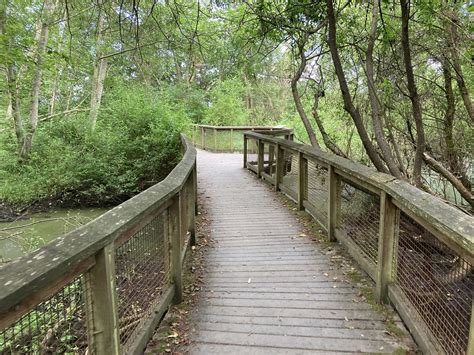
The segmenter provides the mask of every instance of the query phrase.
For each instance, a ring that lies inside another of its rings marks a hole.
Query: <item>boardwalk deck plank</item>
[[[227,154],[216,154],[200,151],[198,155],[198,170],[199,192],[206,200],[213,246],[207,254],[205,281],[199,304],[193,311],[191,319],[192,325],[190,354],[294,354],[392,352],[402,345],[385,332],[384,317],[375,311],[361,298],[357,289],[331,262],[330,257],[321,250],[316,242],[299,236],[305,228],[280,201],[272,190],[241,167],[241,155]]]

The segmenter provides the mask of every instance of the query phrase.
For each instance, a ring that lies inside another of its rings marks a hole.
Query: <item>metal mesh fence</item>
[[[160,302],[161,296],[166,290],[169,283],[169,268],[170,263],[166,226],[167,213],[163,213],[145,226],[122,245],[116,249],[116,283],[118,298],[118,308],[120,332],[120,340],[125,353],[129,343],[133,342],[135,333],[143,324],[147,317],[153,310],[154,306]]]
[[[310,211],[322,226],[327,226],[328,197],[328,192],[329,185],[328,176],[328,172],[326,168],[319,166],[315,161],[308,160],[307,193],[307,201]]]
[[[467,350],[469,334],[474,286],[474,267],[468,262],[450,249],[432,234],[408,216],[402,212],[400,216],[400,227],[396,273],[396,282],[412,305],[418,312],[418,317],[422,319],[440,342],[446,352],[452,354],[464,354]]]
[[[70,353],[79,353],[92,352],[88,347],[86,325],[83,276],[77,278],[65,286],[53,296],[39,304],[9,327],[0,332],[0,354],[47,354]]]
[[[342,182],[341,199],[341,213],[339,226],[344,230],[346,234],[360,249],[363,255],[367,257],[369,261],[375,265],[377,264],[379,225],[380,203],[380,197],[359,188],[347,182]]]
[[[275,171],[275,146],[272,144],[264,143],[264,162],[263,167],[264,173],[272,177]]]
[[[211,142],[211,144],[216,144],[216,148],[214,150],[218,152],[222,152],[243,151],[243,131],[217,130],[216,133],[216,137],[215,141]]]
[[[196,147],[203,148],[203,138],[202,129],[199,127],[193,127],[192,138],[193,138],[193,142]]]
[[[190,216],[189,212],[192,207],[190,204],[191,200],[191,193],[193,186],[191,185],[192,181],[192,176],[189,176],[182,189],[180,194],[185,197],[182,201],[181,212],[181,245],[184,247],[187,238],[190,221],[189,216]]]
[[[258,161],[258,153],[257,155],[258,149],[258,141],[255,139],[248,139],[247,142],[247,163],[256,167],[257,167]]]
[[[282,181],[280,187],[284,187],[286,191],[292,198],[297,199],[298,191],[297,193],[298,183],[298,156],[297,152],[292,151],[284,149],[283,151],[284,153],[283,162],[282,177]]]

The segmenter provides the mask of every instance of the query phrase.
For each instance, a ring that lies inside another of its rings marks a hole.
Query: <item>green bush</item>
[[[180,133],[189,122],[185,111],[165,98],[168,93],[137,86],[119,86],[106,92],[95,131],[91,133],[87,114],[83,113],[61,117],[53,122],[45,123],[39,126],[30,157],[25,163],[18,162],[14,140],[11,136],[4,137],[0,154],[3,162],[0,167],[0,200],[18,204],[25,204],[49,199],[67,204],[102,205],[118,203],[161,180],[168,174],[181,158]]]
[[[210,100],[209,107],[204,118],[205,123],[213,125],[219,125],[223,126],[228,125],[247,125],[249,120],[249,110],[246,109],[244,101],[245,86],[239,79],[228,79],[224,81],[220,81],[210,90]]]

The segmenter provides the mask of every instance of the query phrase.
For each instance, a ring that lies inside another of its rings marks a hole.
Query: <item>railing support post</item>
[[[247,137],[244,133],[243,138],[243,167],[244,169],[247,168],[247,158],[248,142]]]
[[[172,279],[175,289],[174,303],[181,303],[182,299],[182,293],[183,289],[182,278],[181,249],[182,248],[181,241],[181,223],[180,219],[181,213],[181,199],[178,193],[168,211],[168,230],[171,249],[171,271]]]
[[[192,170],[191,183],[189,184],[191,188],[190,191],[192,192],[188,196],[190,203],[189,203],[192,207],[188,213],[189,217],[189,221],[190,241],[190,245],[192,246],[196,244],[195,221],[195,217],[197,213],[197,184],[196,163]]]
[[[307,167],[306,160],[304,157],[302,152],[298,152],[298,193],[297,204],[298,210],[303,210],[304,208],[303,204],[305,196],[306,189],[307,171]]]
[[[279,191],[280,187],[279,187],[281,183],[283,174],[284,155],[284,151],[281,147],[280,144],[277,144],[276,149],[276,163],[275,184],[275,191]]]
[[[328,180],[329,184],[328,189],[328,215],[327,228],[329,241],[333,242],[336,241],[335,231],[338,225],[341,203],[341,182],[340,177],[336,174],[332,165],[328,165]]]
[[[262,175],[264,164],[264,144],[259,138],[258,140],[258,156],[257,173],[257,177],[261,179]]]
[[[214,151],[217,152],[217,130],[218,129],[214,128]]]
[[[474,352],[474,297],[472,298],[471,315],[470,328],[469,335],[468,346],[466,354],[473,354]]]
[[[378,252],[376,279],[376,298],[379,303],[388,303],[388,285],[392,282],[393,268],[395,267],[394,258],[395,245],[396,245],[398,237],[399,221],[399,210],[392,202],[391,198],[382,190],[380,200],[380,216],[379,229]]]
[[[231,127],[230,132],[230,148],[232,154],[234,151],[234,143],[233,134],[233,130]]]
[[[120,339],[118,317],[118,311],[115,278],[115,248],[113,242],[99,251],[95,257],[95,264],[85,275],[85,288],[88,340],[91,353],[104,354],[120,354]]]
[[[201,147],[204,151],[205,149],[205,131],[204,127],[201,127]]]
[[[194,210],[196,216],[198,213],[198,185],[197,166],[197,159],[196,157],[192,175],[193,173],[194,192],[194,200],[195,208]]]
[[[269,175],[272,176],[274,171],[273,163],[275,158],[275,147],[272,143],[270,146],[269,144],[269,156],[268,160],[269,162]]]

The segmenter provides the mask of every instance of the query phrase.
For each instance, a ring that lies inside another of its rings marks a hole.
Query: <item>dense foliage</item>
[[[191,122],[224,125],[257,124],[285,124],[295,129],[297,139],[372,166],[459,204],[473,206],[472,190],[473,110],[470,90],[474,81],[469,44],[472,39],[468,3],[453,1],[434,2],[384,1],[350,2],[333,0],[313,1],[198,2],[185,0],[125,2],[107,1],[4,0],[0,4],[0,67],[4,74],[0,78],[2,118],[0,122],[2,186],[0,200],[25,202],[46,197],[71,196],[72,200],[115,202],[127,197],[161,178],[173,165],[178,144],[178,132]]]
[[[19,163],[16,154],[16,145],[12,134],[4,135],[2,141],[2,150],[3,162],[0,168],[0,177],[4,183],[0,187],[0,197],[8,202],[22,204],[42,199],[69,204],[103,205],[114,204],[130,197],[164,178],[179,160],[181,147],[179,135],[188,122],[186,113],[178,106],[162,100],[162,94],[159,90],[151,91],[141,87],[119,86],[105,94],[100,120],[93,134],[89,130],[87,113],[77,113],[59,120],[40,125],[28,161]]]

